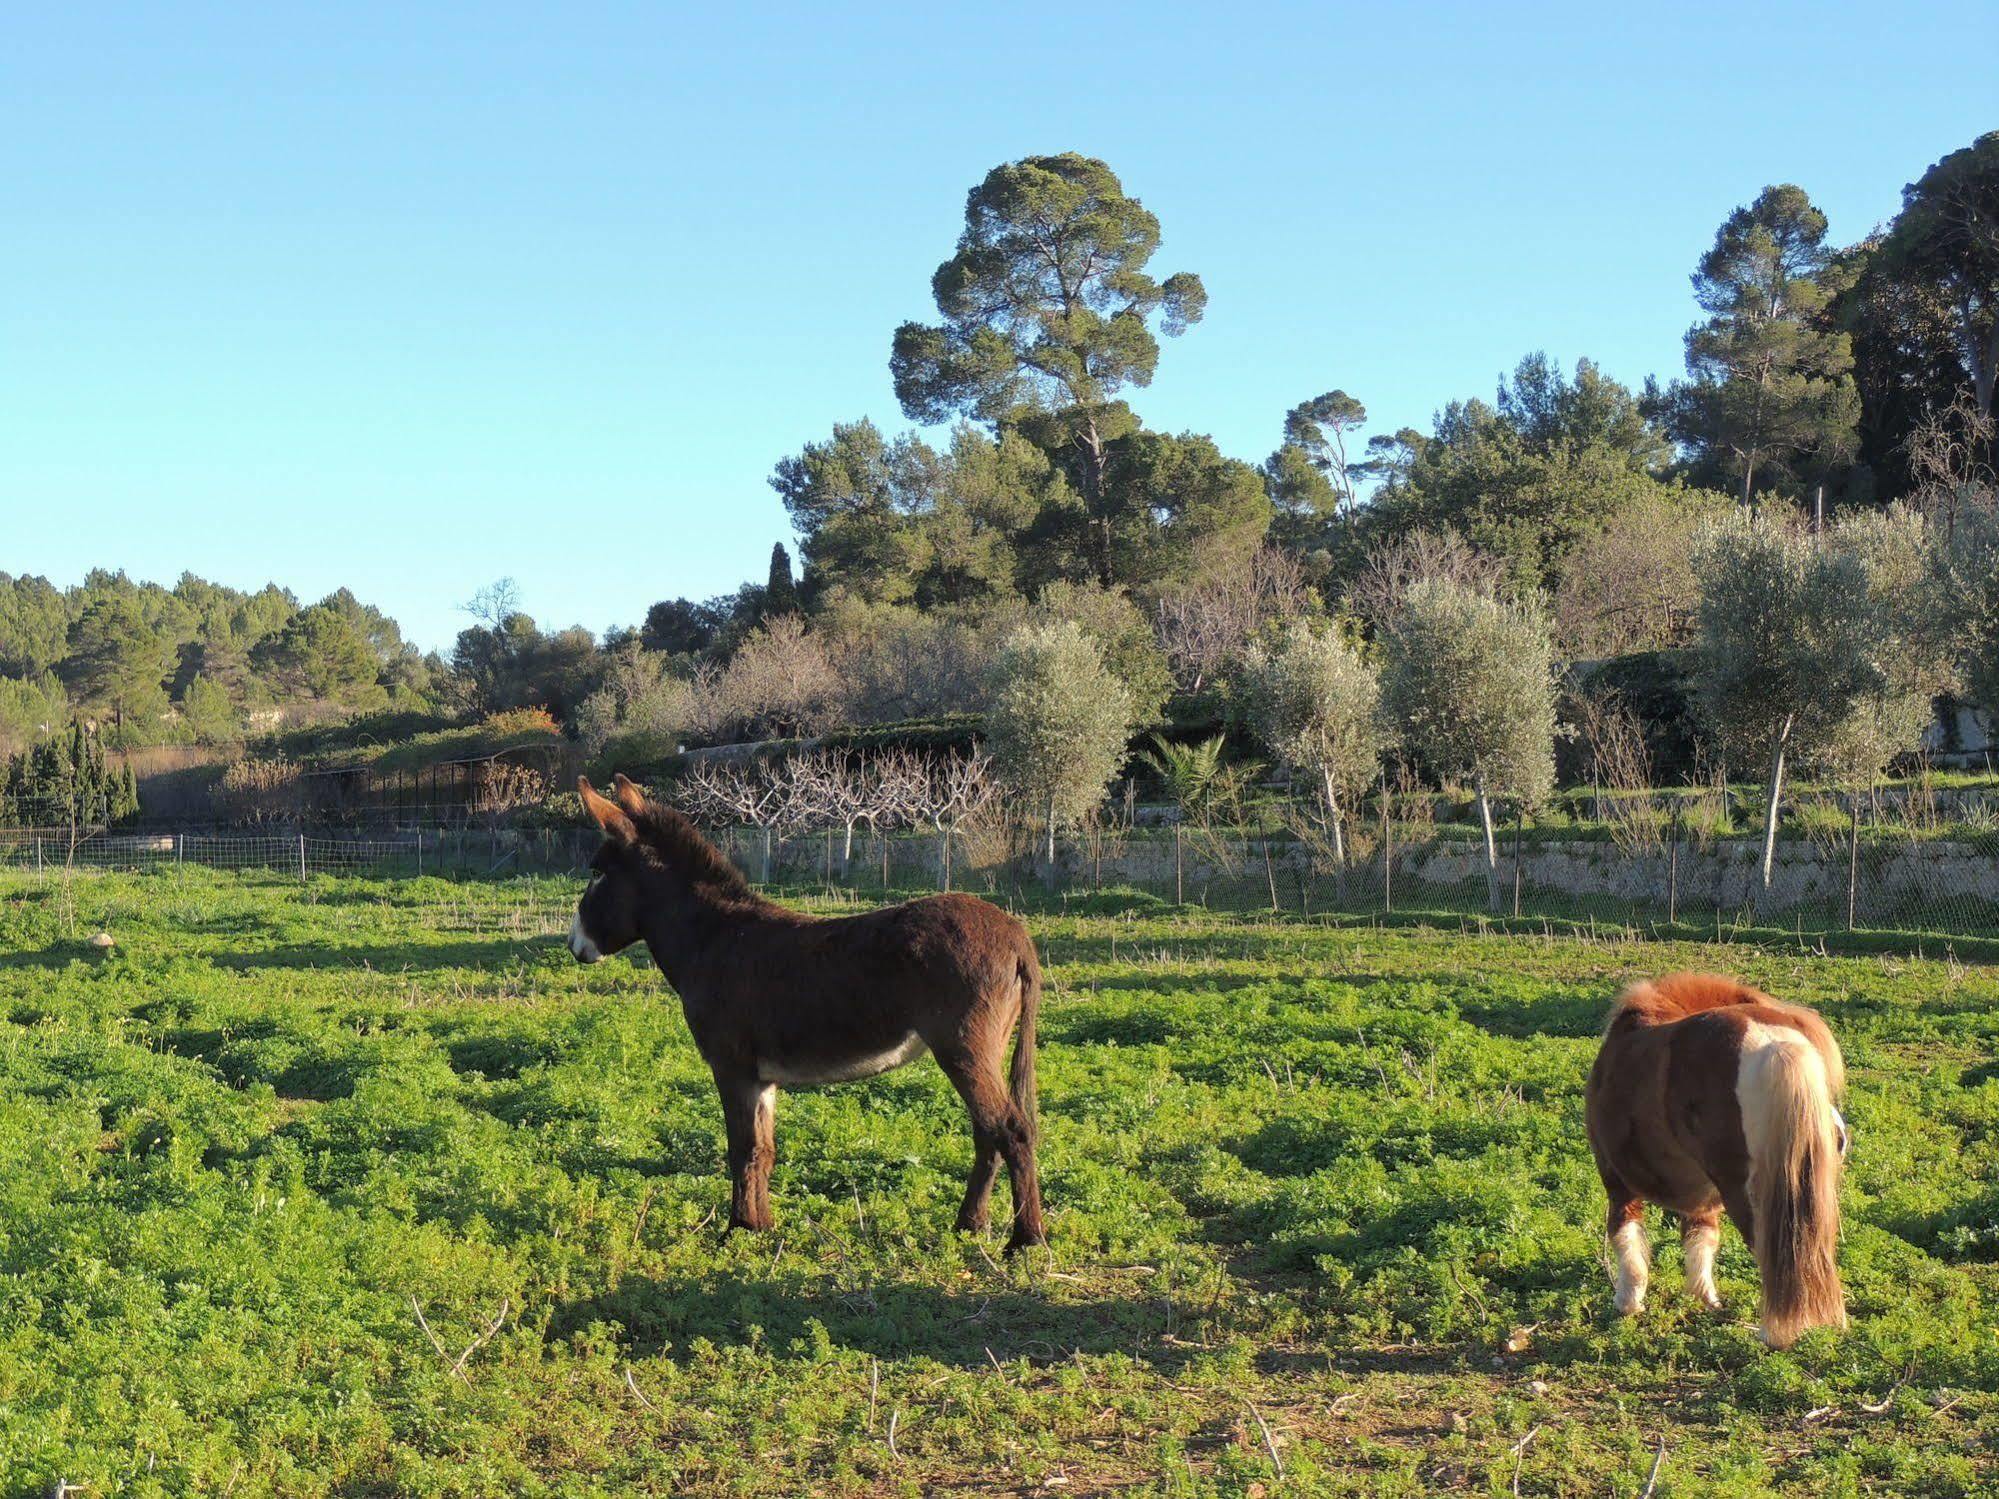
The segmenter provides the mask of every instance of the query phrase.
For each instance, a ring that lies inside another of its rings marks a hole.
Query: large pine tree
[[[1693,277],[1696,300],[1709,317],[1686,334],[1686,359],[1690,380],[1674,386],[1667,403],[1668,427],[1687,453],[1698,480],[1732,487],[1746,504],[1761,487],[1792,494],[1851,460],[1859,412],[1849,336],[1828,326],[1826,289],[1819,284],[1833,254],[1825,242],[1827,221],[1801,188],[1786,184],[1766,188],[1752,204],[1738,209],[1725,221]]]

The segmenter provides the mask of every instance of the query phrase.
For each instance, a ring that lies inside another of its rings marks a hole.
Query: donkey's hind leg
[[[1712,1208],[1683,1216],[1682,1234],[1687,1292],[1711,1309],[1719,1309],[1722,1304],[1714,1279],[1714,1263],[1720,1236],[1720,1210]]]
[[[1046,1243],[1039,1190],[1033,1122],[1025,1117],[999,1076],[997,1050],[984,1058],[969,1049],[950,1047],[933,1051],[939,1063],[967,1106],[975,1142],[975,1160],[957,1225],[963,1230],[978,1231],[987,1223],[989,1198],[1001,1159],[1009,1171],[1014,1200],[1014,1225],[1007,1247],[1009,1253],[1025,1245]]]
[[[975,1156],[956,1226],[959,1232],[983,1233],[990,1224],[990,1199],[1000,1165],[1000,1152],[998,1136],[980,1128],[975,1116],[973,1125]]]
[[[1643,1223],[1644,1203],[1640,1198],[1613,1193],[1607,1216],[1606,1235],[1615,1292],[1615,1303],[1620,1315],[1633,1315],[1642,1310],[1649,1277],[1650,1244]]]

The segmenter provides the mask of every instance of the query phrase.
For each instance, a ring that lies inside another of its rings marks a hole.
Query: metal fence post
[[[1383,910],[1385,914],[1392,913],[1392,825],[1390,811],[1390,795],[1384,782],[1381,794],[1381,843],[1383,867],[1382,884]]]
[[[298,856],[300,880],[303,885],[307,880],[306,843],[306,836],[302,831],[298,836]]]
[[[1516,822],[1513,843],[1512,917],[1518,919],[1521,913],[1522,857],[1522,842],[1524,826],[1524,802],[1516,807]]]
[[[1850,802],[1850,822],[1849,863],[1846,908],[1846,926],[1848,931],[1854,930],[1856,925],[1859,827],[1858,802],[1856,797]]]
[[[1669,926],[1677,923],[1677,883],[1682,810],[1677,801],[1673,807],[1669,853],[1667,906],[1667,919]]]

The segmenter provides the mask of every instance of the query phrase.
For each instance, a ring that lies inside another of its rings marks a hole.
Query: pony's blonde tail
[[[1841,1158],[1837,1120],[1825,1058],[1805,1035],[1788,1027],[1751,1025],[1744,1044],[1736,1089],[1751,1166],[1748,1188],[1754,1220],[1754,1251],[1762,1279],[1762,1321],[1765,1340],[1773,1347],[1786,1348],[1810,1327],[1846,1325],[1843,1291],[1836,1266]]]

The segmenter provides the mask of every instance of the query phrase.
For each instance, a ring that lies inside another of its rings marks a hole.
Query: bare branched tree
[[[689,816],[713,826],[751,826],[761,834],[761,881],[767,884],[771,876],[772,843],[776,829],[800,822],[805,808],[794,773],[753,761],[705,759],[696,761],[679,783],[679,799]]]
[[[1162,595],[1156,607],[1155,629],[1178,686],[1197,693],[1240,655],[1246,643],[1268,623],[1302,616],[1310,607],[1313,593],[1296,558],[1278,548],[1265,546],[1238,562],[1215,569],[1189,587]]]
[[[993,803],[998,788],[989,759],[976,744],[968,754],[952,754],[923,763],[910,756],[913,766],[903,774],[902,782],[908,789],[910,819],[926,822],[939,836],[941,874],[945,890],[951,889],[953,870],[953,844],[961,829],[979,819]]]
[[[1412,531],[1370,550],[1346,597],[1349,610],[1380,628],[1393,616],[1407,590],[1418,581],[1431,580],[1456,585],[1477,593],[1498,594],[1503,586],[1504,568],[1497,559],[1476,549],[1457,532],[1447,529]]]
[[[1566,698],[1567,717],[1584,752],[1587,772],[1594,787],[1613,794],[1597,798],[1596,816],[1609,826],[1613,842],[1624,852],[1655,849],[1661,844],[1662,817],[1649,792],[1653,782],[1653,765],[1639,716],[1618,691],[1578,688]]]
[[[1995,451],[1995,417],[1980,410],[1970,391],[1961,391],[1950,405],[1918,422],[1902,446],[1915,487],[1910,498],[1916,506],[1930,517],[1948,544],[1955,536],[1959,519],[1968,508],[1990,512],[1999,498],[1999,479],[1987,457]]]

